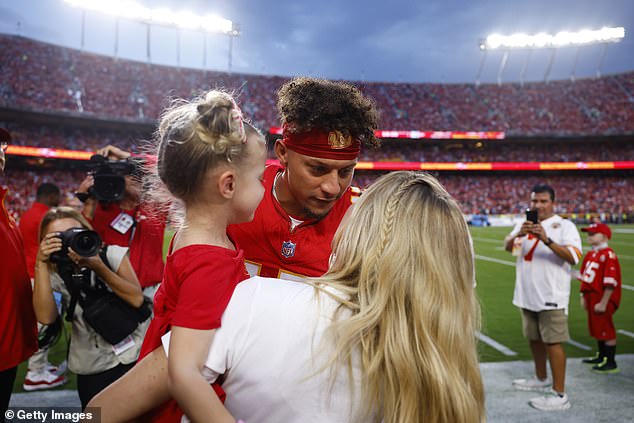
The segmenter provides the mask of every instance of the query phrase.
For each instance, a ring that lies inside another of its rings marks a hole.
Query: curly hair
[[[376,147],[381,142],[373,135],[378,126],[378,113],[374,100],[365,96],[354,86],[346,83],[315,78],[297,77],[287,82],[279,89],[277,106],[282,125],[287,124],[290,130],[297,133],[307,132],[316,128],[328,130],[338,130],[359,139],[364,145]]]

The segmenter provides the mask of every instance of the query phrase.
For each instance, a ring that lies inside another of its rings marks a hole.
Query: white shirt
[[[227,375],[222,386],[227,395],[226,406],[235,418],[248,422],[269,423],[301,423],[350,422],[359,416],[361,404],[358,397],[352,398],[348,387],[348,376],[345,370],[338,372],[339,378],[330,392],[330,369],[318,372],[332,356],[331,343],[321,344],[323,332],[329,325],[339,302],[322,293],[316,295],[313,287],[304,283],[258,277],[254,277],[238,285],[222,318],[222,326],[217,330],[202,374],[212,383],[221,373]],[[358,376],[353,376],[355,393],[359,395],[360,385]],[[170,332],[163,337],[163,345],[168,354]],[[350,315],[347,310],[340,315],[344,318]]]
[[[519,249],[516,264],[516,280],[513,303],[518,307],[534,311],[561,309],[567,310],[569,301],[570,289],[570,264],[558,256],[545,244],[534,237],[525,236],[515,239],[514,250]],[[567,247],[577,263],[581,255],[581,238],[573,223],[557,215],[552,216],[540,222],[544,228],[547,236],[556,243]],[[518,233],[523,222],[518,222],[511,233],[512,237]]]

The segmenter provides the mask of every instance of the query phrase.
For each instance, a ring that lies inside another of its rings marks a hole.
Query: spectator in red
[[[138,278],[145,296],[152,299],[163,277],[163,240],[165,228],[165,219],[157,215],[155,211],[149,210],[141,200],[142,189],[141,185],[142,171],[139,164],[133,174],[125,175],[125,191],[124,196],[119,202],[103,202],[89,197],[84,204],[83,214],[90,222],[106,244],[126,247],[130,248],[130,260]],[[110,145],[97,151],[97,154],[104,156],[109,160],[127,160],[132,154]],[[93,177],[89,175],[80,187],[78,191],[89,193],[94,181]]]
[[[50,208],[58,206],[60,201],[60,189],[54,184],[47,182],[40,185],[37,190],[35,201],[29,210],[24,213],[20,220],[19,227],[23,238],[26,263],[28,273],[31,279],[34,277],[34,269],[36,256],[39,248],[38,236],[39,234],[39,226],[42,218]]]
[[[8,407],[18,365],[33,354],[37,348],[37,329],[32,300],[32,290],[24,256],[24,248],[21,235],[17,226],[5,208],[4,202],[8,189],[0,185],[0,252],[0,315],[0,327],[2,331],[0,338],[0,416],[3,416]],[[0,128],[0,173],[4,173],[5,163],[5,152],[12,137],[5,129]]]
[[[50,208],[58,206],[60,201],[60,190],[57,185],[46,181],[38,187],[35,201],[29,210],[22,215],[19,226],[24,242],[24,252],[29,276],[33,281],[36,256],[39,248],[39,228],[42,218]],[[63,385],[67,380],[64,374],[67,366],[64,361],[59,367],[48,363],[48,348],[41,348],[29,359],[28,368],[23,387],[27,391],[47,389]],[[38,323],[38,330],[42,331],[46,326]]]

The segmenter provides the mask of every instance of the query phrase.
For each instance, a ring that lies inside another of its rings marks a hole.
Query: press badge
[[[60,292],[54,291],[53,290],[53,295],[56,305],[59,315],[62,315],[62,295]]]
[[[112,228],[121,234],[126,234],[134,224],[135,222],[134,218],[126,213],[122,212],[110,223],[110,227]]]
[[[124,339],[116,345],[112,345],[113,350],[116,355],[119,355],[133,347],[135,344],[131,334]]]

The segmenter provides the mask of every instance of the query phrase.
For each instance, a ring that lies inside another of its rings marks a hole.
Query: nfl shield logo
[[[289,258],[294,256],[296,245],[297,244],[290,241],[284,241],[282,245],[281,253],[285,258]]]

